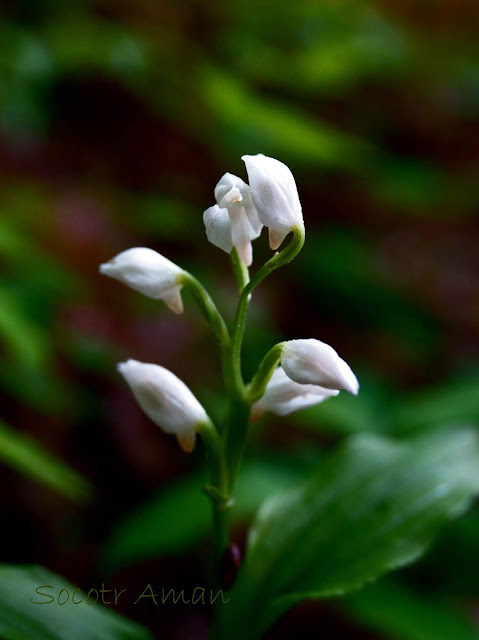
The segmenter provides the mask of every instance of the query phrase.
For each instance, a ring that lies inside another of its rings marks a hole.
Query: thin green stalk
[[[247,390],[243,380],[241,368],[241,352],[248,308],[252,292],[265,277],[275,269],[291,261],[301,249],[304,243],[304,227],[299,227],[293,230],[293,237],[287,247],[272,257],[256,274],[250,282],[248,269],[240,260],[236,250],[232,250],[231,259],[239,291],[239,299],[231,337],[222,318],[210,297],[199,282],[192,276],[186,273],[183,278],[183,283],[190,288],[201,310],[220,342],[225,389],[229,404],[229,414],[224,428],[220,434],[213,426],[204,430],[204,440],[212,471],[211,486],[205,487],[205,491],[211,499],[213,512],[213,542],[215,550],[215,563],[218,585],[221,579],[221,561],[229,543],[229,514],[232,503],[231,495],[244,452],[249,424],[250,406],[262,394],[281,356],[282,343],[276,345],[268,352]]]
[[[210,326],[218,340],[221,346],[225,347],[230,344],[230,336],[226,324],[210,295],[199,281],[191,274],[187,272],[183,272],[179,283],[186,286],[191,292],[201,312]]]
[[[214,560],[213,571],[217,587],[221,589],[221,564],[223,556],[229,545],[229,530],[228,513],[230,505],[228,472],[222,439],[214,425],[210,422],[201,426],[199,432],[203,440],[211,472],[211,484],[203,488],[210,499],[212,507]]]
[[[239,295],[243,290],[250,280],[248,267],[240,260],[238,253],[234,246],[230,255],[234,274],[238,284]]]
[[[237,377],[242,380],[240,361],[241,359],[241,350],[245,327],[247,313],[250,297],[254,289],[274,270],[290,262],[299,252],[303,248],[305,237],[304,226],[293,228],[293,236],[289,244],[280,252],[275,254],[255,275],[244,288],[241,293],[234,324],[232,339],[233,365]]]
[[[272,347],[265,356],[260,364],[256,373],[247,388],[247,400],[251,405],[262,397],[271,378],[280,360],[281,355],[285,342],[280,342]]]
[[[231,351],[231,341],[228,329],[212,298],[200,282],[191,274],[185,271],[182,275],[180,283],[190,290],[202,314],[211,328],[219,343],[221,351],[221,361],[226,394],[228,397],[233,394],[237,384],[232,364]]]

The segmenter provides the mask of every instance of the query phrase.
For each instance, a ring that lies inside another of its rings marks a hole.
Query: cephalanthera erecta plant
[[[353,372],[332,347],[316,339],[294,340],[275,345],[265,357],[252,381],[248,385],[244,382],[241,369],[241,347],[248,305],[254,288],[272,271],[292,260],[300,251],[304,242],[304,226],[302,212],[294,177],[288,167],[279,161],[260,154],[255,156],[243,156],[251,185],[229,173],[225,173],[214,189],[216,203],[205,211],[203,215],[208,240],[231,255],[240,290],[236,318],[231,333],[210,296],[193,276],[152,249],[137,247],[122,252],[100,267],[100,272],[121,281],[147,296],[164,301],[174,313],[183,313],[181,287],[190,288],[221,345],[225,390],[231,405],[230,420],[221,428],[217,428],[187,386],[171,372],[158,365],[131,360],[118,364],[118,371],[122,374],[141,408],[165,432],[175,434],[181,447],[187,452],[193,451],[197,434],[204,438],[211,462],[217,466],[213,485],[217,507],[223,512],[229,502],[251,417],[257,418],[266,411],[281,415],[321,402],[345,389],[355,395],[358,391],[358,382]],[[279,250],[288,234],[292,233],[291,244],[279,251],[249,280],[248,268],[253,260],[252,240],[260,236],[263,227],[267,227],[271,249]]]
[[[198,437],[203,439],[211,481],[204,489],[212,504],[212,524],[217,586],[222,588],[221,565],[230,544],[229,519],[234,506],[234,489],[250,426],[268,412],[280,417],[325,401],[343,391],[356,395],[360,387],[354,373],[333,347],[314,337],[277,343],[265,355],[251,381],[243,380],[241,357],[247,313],[253,292],[267,275],[294,259],[304,246],[305,232],[302,211],[295,180],[288,166],[277,160],[260,154],[244,157],[249,182],[225,172],[214,189],[216,203],[203,212],[207,239],[230,256],[239,291],[235,319],[229,328],[207,291],[195,277],[155,251],[139,247],[126,250],[99,267],[101,272],[152,298],[162,300],[175,313],[183,313],[182,287],[189,289],[218,342],[228,410],[224,424],[215,424],[187,385],[174,374],[158,364],[128,360],[117,366],[142,410],[158,427],[175,436],[184,452],[192,452]],[[258,638],[272,622],[295,603],[309,597],[331,597],[361,586],[385,571],[409,563],[422,553],[439,524],[463,511],[479,486],[477,437],[465,430],[451,439],[448,434],[413,444],[398,443],[371,434],[353,438],[318,470],[317,474],[301,487],[267,501],[259,511],[249,533],[245,555],[227,604],[216,607],[210,636],[215,639]],[[248,268],[253,262],[253,241],[260,236],[266,226],[273,256],[250,277]]]

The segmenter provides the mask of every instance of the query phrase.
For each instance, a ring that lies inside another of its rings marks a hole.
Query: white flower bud
[[[208,241],[229,254],[233,248],[231,225],[230,219],[226,208],[220,208],[217,204],[208,208],[203,214],[203,219],[205,226]]]
[[[183,306],[180,292],[182,285],[180,281],[184,271],[175,264],[157,252],[149,248],[137,247],[122,252],[105,264],[100,265],[100,273],[118,280],[149,297],[163,300],[172,311],[178,314],[183,312]]]
[[[208,240],[229,253],[234,245],[242,262],[248,266],[252,263],[252,248],[251,241],[259,235],[262,227],[254,207],[249,186],[236,176],[226,173],[217,184],[215,190],[215,197],[221,212],[211,207],[204,212],[204,219]],[[227,212],[229,220],[229,234],[228,225],[223,210]]]
[[[283,416],[304,408],[320,403],[328,398],[339,394],[339,390],[333,390],[310,384],[298,384],[288,377],[282,368],[278,367],[274,372],[261,399],[253,405],[251,415],[251,420],[254,421],[258,419],[267,411],[279,416]]]
[[[130,359],[118,365],[118,369],[128,384],[137,402],[148,417],[158,426],[167,433],[176,435],[180,445],[185,452],[191,452],[195,446],[196,434],[199,427],[210,421],[204,409],[190,390],[178,377],[168,370],[158,365],[140,362]]]
[[[347,363],[342,359],[332,347],[316,339],[301,339],[286,342],[282,352],[280,362],[286,374],[294,381],[301,384],[314,384],[330,389],[343,389],[357,396],[359,384],[355,375]]]
[[[248,174],[252,197],[260,222],[268,227],[269,233],[270,247],[274,250],[278,249],[288,234],[296,227],[303,226],[302,210],[294,178],[289,168],[281,162],[273,158],[260,154],[253,156],[246,155],[242,157],[245,163]]]

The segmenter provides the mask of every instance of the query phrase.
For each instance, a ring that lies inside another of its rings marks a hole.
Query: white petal
[[[231,252],[233,246],[232,239],[231,221],[226,208],[221,208],[217,205],[214,205],[206,210],[203,215],[203,220],[205,225],[207,237],[210,242],[227,253]]]
[[[130,287],[154,299],[161,299],[169,290],[178,286],[178,282],[183,272],[178,266],[157,252],[149,248],[137,247],[122,252],[106,263],[99,266],[100,273],[121,281]]]
[[[252,197],[260,222],[270,229],[275,230],[276,234],[273,244],[277,243],[282,235],[283,240],[294,227],[303,225],[301,206],[294,178],[289,168],[278,160],[259,154],[254,156],[246,155],[242,157],[247,169]]]
[[[206,412],[187,386],[170,371],[158,365],[140,362],[131,359],[118,365],[118,370],[122,374],[141,408],[151,420],[166,432],[177,435],[181,445],[186,450],[192,450],[195,439],[195,434],[199,426],[209,420]]]
[[[332,396],[338,395],[339,391],[324,388],[316,385],[304,384],[298,384],[289,378],[280,366],[275,371],[270,381],[262,398],[253,406],[251,418],[254,421],[267,411],[279,416],[283,416],[293,412],[319,403]]]
[[[260,221],[252,200],[251,196],[250,194],[249,203],[247,199],[244,199],[244,209],[247,217],[251,226],[250,239],[253,240],[260,236],[263,225]]]
[[[251,241],[260,235],[263,226],[258,217],[253,201],[250,187],[239,177],[229,173],[225,173],[215,187],[215,197],[219,206],[227,209],[231,216],[235,210],[241,208],[246,215],[251,226],[249,230],[249,237]]]
[[[230,208],[228,211],[231,223],[233,245],[236,247],[239,257],[246,266],[250,266],[252,262],[252,247],[250,239],[250,234],[251,226],[247,218],[243,207],[239,207],[235,208]]]
[[[214,194],[218,205],[223,208],[227,206],[227,204],[238,204],[243,206],[242,199],[242,193],[245,186],[247,187],[246,183],[239,177],[229,173],[225,173],[221,178],[215,187]],[[234,189],[233,193],[229,193]]]
[[[344,389],[355,395],[358,393],[359,385],[356,377],[347,363],[342,359],[332,347],[316,339],[306,339],[304,340],[293,340],[286,343],[281,356],[281,365],[288,376],[297,383],[304,384],[314,384],[331,389]]]

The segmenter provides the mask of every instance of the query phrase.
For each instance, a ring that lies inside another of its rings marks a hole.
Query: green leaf
[[[16,297],[3,286],[0,290],[0,338],[5,344],[8,350],[15,359],[27,368],[44,368],[48,359],[49,347],[47,336],[24,312]]]
[[[362,395],[356,396],[344,394],[331,398],[327,401],[291,415],[290,420],[294,424],[324,433],[339,435],[350,435],[354,433],[375,432],[385,431],[387,427],[385,413],[375,400],[373,392],[363,383],[364,376],[361,376],[361,387]]]
[[[479,377],[477,374],[455,381],[447,381],[436,387],[408,395],[407,399],[396,405],[392,411],[391,420],[393,428],[398,432],[405,433],[421,429],[434,427],[439,424],[451,424],[461,422],[479,421],[479,395],[478,391]]]
[[[381,581],[355,593],[347,598],[341,607],[351,618],[362,624],[365,628],[381,633],[394,640],[452,640],[477,640],[479,634],[472,621],[459,607],[455,608],[445,599],[427,597],[392,581]]]
[[[62,578],[40,566],[19,566],[3,564],[0,567],[0,634],[3,640],[82,640],[152,640],[153,636],[149,631],[137,624],[98,604],[87,604],[87,591],[76,592],[75,601],[83,600],[80,604],[73,604],[72,599],[75,587]],[[92,591],[90,601],[94,603],[95,595]],[[38,587],[45,587],[37,592]]]
[[[451,526],[440,536],[432,551],[421,565],[415,569],[411,579],[422,584],[433,584],[435,590],[453,593],[457,596],[475,598],[479,592],[479,504],[475,509],[471,509],[466,515]]]
[[[357,164],[369,156],[372,151],[368,143],[336,130],[326,123],[288,106],[257,95],[237,78],[213,67],[203,67],[199,81],[202,96],[217,119],[221,136],[215,131],[216,138],[233,149],[244,148],[246,140],[257,149],[275,155],[294,157],[297,163],[342,167]]]
[[[92,495],[92,488],[87,480],[76,471],[54,456],[43,449],[31,439],[16,431],[0,421],[0,461],[27,476],[79,503],[86,501]]]
[[[356,589],[387,571],[411,563],[423,553],[442,524],[464,512],[479,489],[479,446],[477,434],[468,428],[434,434],[404,443],[371,434],[352,437],[306,484],[266,502],[261,509],[250,532],[246,559],[230,595],[232,601],[222,611],[225,636],[232,640],[240,634],[256,639],[278,617],[291,606],[307,598],[337,596]],[[249,620],[253,626],[245,628]]]
[[[205,539],[210,529],[211,509],[208,498],[200,491],[207,481],[204,476],[197,474],[179,481],[156,494],[153,498],[118,524],[105,546],[103,557],[103,562],[106,568],[125,566],[160,555],[181,553],[193,548]],[[240,473],[235,494],[235,502],[232,512],[233,523],[244,521],[251,517],[264,499],[293,485],[303,475],[300,469],[272,461],[257,461],[246,464]]]

